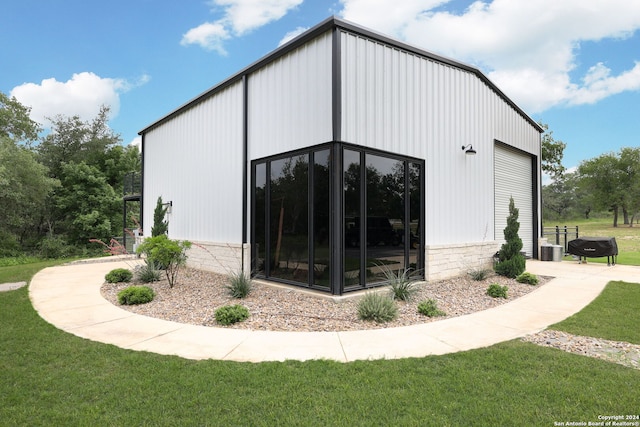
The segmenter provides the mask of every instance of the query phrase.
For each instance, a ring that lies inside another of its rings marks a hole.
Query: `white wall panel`
[[[503,145],[496,144],[495,149],[494,169],[495,179],[495,237],[500,243],[504,243],[504,232],[509,214],[509,208],[510,198],[513,197],[515,207],[520,211],[518,220],[520,224],[518,235],[523,240],[523,249],[529,257],[533,255],[533,222],[534,218],[533,209],[532,184],[532,164],[530,155],[509,148]]]
[[[493,241],[495,236],[493,184],[494,141],[497,139],[539,157],[540,136],[537,130],[511,106],[474,73],[347,32],[341,32],[342,90],[342,137],[344,141],[410,156],[426,159],[426,240],[429,245]],[[471,143],[477,152],[476,156],[466,156],[461,147]]]
[[[327,32],[290,53],[275,60],[249,75],[248,137],[250,150],[249,155],[250,160],[330,141],[332,137],[332,39],[331,32]]]
[[[238,82],[218,92],[146,133],[144,151],[145,168],[144,185],[144,232],[148,237],[153,223],[153,212],[158,196],[162,196],[164,202],[173,201],[172,212],[168,217],[170,238],[217,242],[242,243],[242,207],[243,123],[242,116],[243,96],[242,83]]]

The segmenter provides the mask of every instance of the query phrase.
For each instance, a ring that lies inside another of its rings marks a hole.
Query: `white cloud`
[[[58,81],[54,78],[44,79],[40,84],[34,83],[25,83],[15,88],[9,93],[24,105],[31,107],[30,118],[46,127],[50,126],[47,118],[52,118],[57,115],[72,116],[77,115],[84,121],[90,120],[96,117],[102,105],[108,105],[111,109],[111,118],[117,116],[120,104],[119,95],[147,82],[150,78],[145,75],[136,82],[130,82],[124,79],[103,78],[91,72],[83,72],[72,75],[71,79],[65,82]]]
[[[140,136],[136,136],[129,144],[130,146],[134,146],[137,147],[139,152],[142,152],[142,137]]]
[[[277,46],[281,46],[290,41],[299,35],[303,33],[309,29],[308,27],[297,27],[296,29],[289,32],[285,34],[285,35],[280,41]]]
[[[189,30],[188,32],[184,34],[181,43],[183,45],[196,44],[208,50],[213,50],[222,55],[226,55],[227,53],[224,48],[223,42],[231,37],[228,32],[222,24],[214,22],[214,23],[207,22]]]
[[[581,42],[608,39],[624,39],[640,29],[640,2],[624,0],[534,0],[516,2],[510,0],[476,1],[459,15],[434,8],[449,1],[427,0],[341,0],[343,7],[341,14],[344,18],[389,34],[432,51],[478,66],[509,96],[529,112],[538,112],[555,105],[590,103],[624,90],[637,90],[640,70],[637,62],[634,67],[615,76],[601,64],[594,64],[581,81],[571,82],[570,74],[576,67]]]
[[[189,30],[184,34],[181,43],[182,45],[195,44],[209,50],[214,50],[223,55],[227,53],[224,48],[224,42],[234,36],[241,36],[255,29],[282,18],[287,12],[301,4],[304,0],[212,0],[210,3],[213,8],[212,12],[223,10],[222,17],[213,22],[207,22]]]
[[[289,10],[301,4],[304,0],[214,0],[213,3],[225,9],[225,16],[223,19],[228,25],[232,27],[235,34],[240,35],[282,18]]]

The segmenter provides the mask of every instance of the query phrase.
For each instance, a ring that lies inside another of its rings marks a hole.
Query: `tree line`
[[[26,253],[48,257],[56,257],[87,253],[102,249],[88,239],[98,239],[106,243],[113,237],[123,235],[123,180],[125,173],[141,171],[141,156],[136,146],[124,147],[120,136],[108,127],[110,108],[103,106],[96,117],[84,122],[77,116],[68,117],[59,115],[49,119],[52,128],[44,134],[41,127],[29,117],[30,109],[0,91],[0,256],[15,256]]]
[[[616,152],[608,152],[594,158],[582,161],[575,171],[568,172],[561,165],[562,154],[565,144],[560,141],[554,141],[551,132],[545,127],[546,132],[543,136],[543,168],[552,178],[552,182],[542,187],[542,197],[544,216],[545,220],[560,220],[580,217],[589,219],[591,215],[607,212],[613,215],[613,227],[618,227],[621,214],[623,224],[633,227],[634,219],[637,223],[640,210],[640,147],[625,147]],[[553,144],[559,154],[553,167],[544,168],[544,142]]]

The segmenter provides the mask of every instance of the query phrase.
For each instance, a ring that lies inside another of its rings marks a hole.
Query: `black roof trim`
[[[165,116],[141,130],[138,134],[142,135],[208,98],[210,96],[240,81],[243,77],[257,70],[296,49],[313,39],[326,32],[336,28],[380,42],[397,48],[474,74],[487,85],[535,128],[541,133],[545,132],[543,128],[529,116],[476,67],[445,57],[406,43],[348,21],[333,16],[326,19],[315,26],[236,73],[187,102]]]

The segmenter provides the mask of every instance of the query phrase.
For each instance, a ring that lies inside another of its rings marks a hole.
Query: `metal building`
[[[258,277],[338,294],[384,284],[384,269],[421,269],[427,279],[441,279],[489,265],[502,240],[510,196],[519,210],[520,233],[527,256],[536,257],[541,217],[540,186],[541,128],[476,68],[431,53],[334,17],[328,19],[140,131],[143,142],[143,230],[149,235],[157,197],[171,203],[168,215],[170,237],[195,242],[188,261],[195,267],[227,273],[244,270]]]

